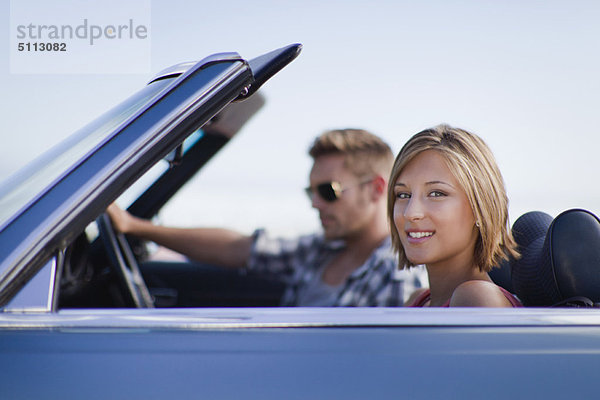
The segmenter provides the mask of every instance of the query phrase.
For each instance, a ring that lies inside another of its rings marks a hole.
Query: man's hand
[[[130,233],[136,217],[132,216],[129,212],[120,208],[116,203],[112,203],[107,209],[106,212],[110,218],[113,226],[115,230],[121,233],[125,234]]]

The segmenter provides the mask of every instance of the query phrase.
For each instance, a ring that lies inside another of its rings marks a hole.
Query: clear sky
[[[224,226],[250,232],[254,227],[265,226],[277,233],[290,234],[318,229],[318,217],[303,193],[311,163],[306,151],[313,137],[329,128],[362,127],[382,136],[396,152],[413,133],[443,122],[470,130],[482,136],[494,151],[508,187],[512,222],[525,211],[540,210],[553,214],[579,206],[600,213],[598,134],[600,75],[600,3],[596,1],[297,1],[253,1],[201,2],[155,0],[150,2],[150,72],[141,74],[10,74],[9,61],[10,32],[5,28],[0,35],[5,50],[0,71],[2,122],[0,172],[2,178],[142,87],[154,73],[177,62],[200,59],[214,52],[235,51],[248,59],[290,43],[302,43],[305,47],[299,58],[263,87],[267,105],[161,216],[172,224]],[[64,13],[72,12],[71,1],[56,0],[51,3]],[[9,1],[5,0],[0,10],[6,26],[10,24]]]

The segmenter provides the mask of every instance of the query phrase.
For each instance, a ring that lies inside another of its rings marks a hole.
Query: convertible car
[[[263,103],[259,87],[298,56],[302,47],[296,43],[247,61],[236,53],[215,54],[196,63],[180,64],[162,71],[137,93],[84,128],[0,185],[0,399],[62,398],[115,399],[203,398],[236,399],[495,398],[596,398],[600,392],[593,369],[600,366],[600,313],[597,309],[600,251],[588,244],[600,241],[598,218],[584,210],[570,210],[554,219],[542,213],[525,214],[513,227],[524,256],[498,269],[493,279],[513,291],[530,307],[514,309],[294,308],[277,307],[282,287],[269,279],[182,261],[160,261],[147,244],[115,232],[104,210],[120,196],[129,196],[128,211],[145,218],[153,218],[177,191],[219,151]]]

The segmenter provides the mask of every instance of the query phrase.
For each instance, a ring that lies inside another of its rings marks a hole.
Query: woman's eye
[[[430,193],[430,197],[443,197],[447,195],[443,192],[439,191],[433,191]]]
[[[405,192],[400,192],[396,194],[396,198],[401,199],[406,199],[410,198],[410,194]]]

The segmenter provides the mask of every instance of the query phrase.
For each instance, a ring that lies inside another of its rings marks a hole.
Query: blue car
[[[517,309],[277,308],[282,286],[267,278],[179,261],[157,261],[147,243],[115,233],[104,210],[121,195],[130,195],[128,210],[139,217],[152,218],[231,138],[264,103],[259,87],[298,56],[302,45],[294,44],[247,61],[236,53],[213,54],[199,62],[178,65],[160,72],[148,85],[0,185],[0,399],[158,399],[171,398],[244,399],[432,399],[597,398],[600,388],[595,379],[595,368],[600,366],[600,312],[593,306],[598,300],[597,253],[579,245],[600,239],[597,218],[582,210],[572,210],[557,218],[533,240],[526,239],[523,261],[498,269],[494,279],[516,291],[529,307]],[[539,276],[554,280],[535,286]],[[550,259],[540,261],[540,252],[550,252]]]

